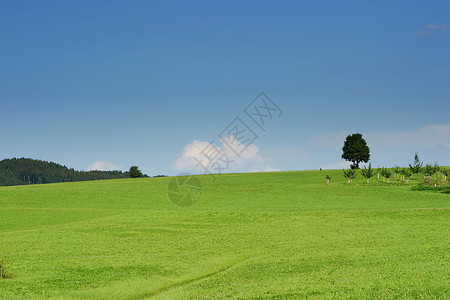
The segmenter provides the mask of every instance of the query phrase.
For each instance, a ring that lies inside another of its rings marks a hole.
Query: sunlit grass
[[[318,171],[230,174],[218,176],[216,182],[209,176],[199,176],[203,186],[202,197],[194,206],[183,208],[173,205],[166,196],[169,178],[129,179],[0,188],[0,204],[2,211],[0,230],[0,258],[15,278],[0,280],[0,298],[18,297],[91,298],[99,299],[124,298],[284,298],[412,298],[445,298],[449,296],[449,273],[448,228],[450,195],[441,192],[412,190],[418,180],[411,180],[408,185],[392,178],[388,184],[372,178],[368,185],[360,175],[349,185],[342,176],[342,170],[327,171]],[[326,185],[326,174],[332,177],[330,185]]]

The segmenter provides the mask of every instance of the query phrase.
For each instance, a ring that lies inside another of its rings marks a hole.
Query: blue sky
[[[405,165],[413,160],[416,150],[423,161],[450,165],[450,1],[246,1],[10,1],[0,0],[0,158],[28,157],[54,161],[80,170],[117,168],[124,170],[136,164],[148,175],[202,172],[191,160],[210,142],[230,154],[218,136],[234,118],[240,116],[259,136],[241,156],[229,159],[234,161],[226,171],[290,170],[344,167],[340,151],[347,133],[361,132],[371,148],[371,163],[377,166]],[[261,131],[242,111],[263,90],[283,111],[283,115],[268,122],[266,132]]]

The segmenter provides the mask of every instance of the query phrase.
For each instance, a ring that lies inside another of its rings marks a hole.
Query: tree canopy
[[[131,178],[135,178],[144,177],[143,173],[139,170],[138,166],[131,166],[128,172],[129,173],[129,177]]]
[[[347,136],[342,149],[343,153],[341,158],[346,160],[352,162],[351,167],[358,169],[361,162],[368,162],[370,158],[370,150],[366,142],[363,138],[361,134],[356,133]]]

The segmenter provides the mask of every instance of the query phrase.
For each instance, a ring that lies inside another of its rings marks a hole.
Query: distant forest
[[[127,178],[129,177],[128,172],[116,171],[78,171],[56,163],[26,158],[13,158],[0,161],[0,186],[22,185],[47,183],[68,182],[108,179]]]

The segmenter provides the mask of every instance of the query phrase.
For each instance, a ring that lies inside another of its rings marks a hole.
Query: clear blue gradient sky
[[[450,1],[444,1],[158,1],[0,1],[0,158],[28,157],[54,161],[83,171],[93,167],[128,169],[130,165],[137,165],[149,175],[196,171],[181,162],[196,143],[218,141],[217,135],[237,116],[245,116],[242,109],[263,90],[285,111],[282,116],[270,123],[266,132],[255,130],[259,136],[247,157],[242,157],[229,171],[288,170],[342,167],[341,149],[346,133],[361,132],[370,146],[373,166],[404,165],[412,161],[416,150],[424,161],[450,165]]]

